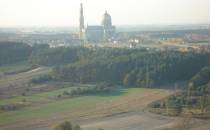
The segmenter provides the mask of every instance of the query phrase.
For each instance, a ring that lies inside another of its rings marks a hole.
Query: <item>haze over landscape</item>
[[[210,0],[81,0],[0,0],[0,130],[209,130],[210,126],[210,12]]]
[[[106,9],[112,15],[113,19],[113,23],[116,25],[135,25],[170,24],[199,24],[210,23],[210,14],[209,10],[210,4],[210,0],[83,0],[84,5],[85,17],[86,21],[85,24],[100,24],[99,18],[100,20]],[[0,0],[0,27],[17,26],[78,26],[78,18],[79,14],[78,11],[80,0]]]

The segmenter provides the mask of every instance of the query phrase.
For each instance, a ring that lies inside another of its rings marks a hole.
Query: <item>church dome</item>
[[[107,10],[103,16],[102,21],[102,25],[106,28],[107,27],[111,27],[112,25],[112,19],[110,15],[111,14],[108,14]]]

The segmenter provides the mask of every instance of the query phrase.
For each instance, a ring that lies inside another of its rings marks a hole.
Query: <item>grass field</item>
[[[38,67],[40,68],[31,69],[25,72],[17,73],[18,74],[5,75],[0,78],[0,99],[3,98],[7,98],[15,96],[21,95],[21,93],[25,92],[25,91],[28,87],[28,82],[33,78],[42,75],[50,73],[52,70],[51,68],[47,67]]]
[[[43,105],[31,107],[16,111],[0,113],[0,124],[5,123],[11,122],[15,121],[19,119],[39,117],[45,116],[58,112],[64,112],[68,111],[84,106],[92,106],[99,102],[108,101],[121,97],[127,94],[130,94],[139,89],[136,89],[122,90],[122,92],[114,92],[109,94],[90,96],[85,96],[61,100],[52,100],[53,102],[51,103],[51,97],[58,96],[56,95],[62,94],[63,91],[69,90],[72,88],[67,88],[63,89],[57,90],[56,91],[37,94],[30,96],[19,96],[11,99],[7,99],[2,101],[0,101],[0,105],[2,105],[10,103],[14,103],[22,101],[24,99],[26,99],[26,101],[33,102],[40,102],[49,101],[49,103]]]
[[[30,86],[30,89],[25,96],[20,96],[22,92],[26,92],[26,90],[28,83],[31,79],[40,75],[47,74],[51,72],[53,68],[47,67],[40,67],[25,72],[17,73],[10,75],[6,75],[0,78],[0,89],[1,93],[0,102],[0,106],[4,106],[10,104],[24,103],[29,104],[12,111],[0,111],[0,130],[25,130],[23,129],[37,130],[39,127],[42,130],[46,130],[50,126],[61,121],[68,120],[76,121],[77,120],[90,120],[94,118],[102,118],[108,116],[117,114],[137,111],[141,111],[150,103],[154,101],[165,97],[171,94],[172,92],[168,90],[158,89],[131,88],[123,89],[118,89],[110,93],[103,93],[92,95],[73,97],[63,95],[64,90],[70,92],[72,88],[77,87],[90,87],[94,85],[88,84],[76,84],[68,86],[69,83],[60,83],[55,82],[43,84],[39,85],[39,84]],[[9,71],[10,67],[6,68],[0,68],[0,70]],[[11,89],[11,83],[13,87]],[[58,95],[62,95],[60,98]]]
[[[43,102],[45,103],[46,101],[51,102],[49,101],[54,101],[55,99],[55,97],[56,99],[58,95],[62,95],[64,91],[69,91],[67,92],[71,91],[72,88],[83,87],[90,87],[90,85],[80,85],[73,87],[69,87],[65,88],[52,91],[48,92],[46,92],[35,94],[30,95],[26,96],[18,96],[0,101],[0,106],[3,105],[10,104],[14,103],[21,102],[24,100],[27,100],[25,101],[34,103],[41,102],[39,103]]]
[[[51,72],[51,68],[43,67],[39,67],[41,68],[37,68],[33,70],[17,74],[9,76],[4,76],[4,77],[0,79],[0,83],[9,82],[21,80],[27,80],[27,79],[32,77],[37,76]]]
[[[22,98],[26,99],[28,101],[36,102],[46,100],[50,102],[48,102],[44,104],[40,104],[33,106],[24,108],[16,111],[6,112],[0,113],[0,125],[10,124],[21,121],[27,120],[27,121],[35,119],[44,119],[56,116],[57,117],[64,116],[68,113],[71,117],[85,115],[91,115],[92,112],[100,114],[104,112],[101,112],[102,109],[111,110],[110,108],[115,108],[112,110],[114,113],[114,109],[117,108],[116,110],[120,112],[117,107],[129,107],[129,102],[132,103],[129,101],[135,101],[135,99],[141,98],[141,94],[144,97],[146,93],[161,94],[162,92],[164,96],[167,93],[163,90],[160,90],[156,89],[152,90],[148,89],[137,88],[123,89],[112,93],[99,95],[92,95],[73,98],[66,98],[59,100],[52,100],[50,101],[50,97],[56,96],[58,94],[65,90],[67,90],[70,88],[65,88],[67,89],[56,90],[56,91],[39,94],[31,95],[33,96],[20,97],[16,97],[12,99],[8,99],[3,101],[0,101],[0,104],[11,102],[9,103],[14,102],[22,100]],[[135,97],[138,95],[140,97]]]
[[[22,72],[26,70],[26,71],[32,68],[32,66],[26,61],[22,62],[21,62],[13,64],[8,65],[0,66],[0,75],[6,73],[15,73]]]

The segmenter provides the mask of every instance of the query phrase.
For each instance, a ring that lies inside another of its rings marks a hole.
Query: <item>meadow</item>
[[[68,91],[72,88],[65,88],[63,89],[57,90],[50,92],[41,93],[28,96],[18,96],[13,98],[0,101],[0,106],[9,103],[14,103],[21,102],[23,99],[32,104],[28,107],[13,111],[1,112],[0,115],[0,126],[8,126],[9,123],[11,127],[11,124],[19,122],[20,125],[26,121],[30,121],[42,119],[48,119],[56,116],[59,119],[65,118],[68,114],[68,118],[75,119],[75,117],[88,116],[93,116],[93,112],[97,116],[103,115],[105,111],[105,113],[112,114],[116,112],[130,111],[129,104],[133,102],[139,99],[137,98],[145,98],[145,94],[149,94],[158,95],[159,98],[163,96],[170,94],[164,90],[155,89],[153,90],[151,89],[137,88],[121,89],[114,92],[97,95],[90,95],[75,97],[67,97],[59,99],[53,98],[60,94],[64,91],[68,90]],[[137,109],[139,104],[133,104]],[[122,108],[122,110],[119,109]]]
[[[15,64],[10,64],[2,66],[0,66],[0,75],[7,74],[11,74],[23,72],[27,71],[33,68],[35,68],[35,66],[29,65],[31,64],[27,62],[29,61],[21,61],[23,62],[13,63]]]

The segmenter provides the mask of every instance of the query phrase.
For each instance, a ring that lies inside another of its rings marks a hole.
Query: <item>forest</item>
[[[69,47],[51,48],[47,45],[38,45],[30,46],[26,44],[16,43],[7,43],[1,42],[0,45],[1,50],[0,61],[0,65],[7,64],[11,64],[17,62],[25,61],[29,62],[32,66],[48,66],[53,67],[53,71],[50,76],[43,76],[34,80],[34,82],[37,82],[45,80],[52,80],[73,82],[82,83],[98,83],[105,82],[116,85],[123,85],[129,87],[153,87],[166,84],[171,84],[184,81],[193,82],[194,86],[201,86],[208,83],[210,80],[210,57],[210,53],[204,53],[172,51],[150,51],[143,49],[124,49],[102,48]]]

